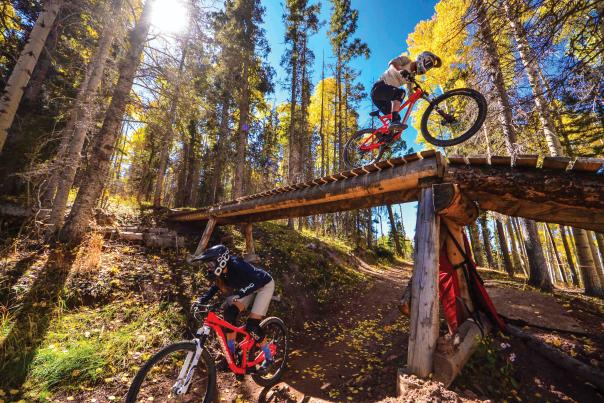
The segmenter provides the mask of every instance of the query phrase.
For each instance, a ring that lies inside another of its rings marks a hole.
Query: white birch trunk
[[[28,83],[35,66],[59,11],[65,0],[49,0],[44,6],[34,26],[15,66],[9,78],[0,101],[0,151],[1,153],[7,137],[25,88]]]

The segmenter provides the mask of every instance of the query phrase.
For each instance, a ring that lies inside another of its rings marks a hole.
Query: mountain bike
[[[429,104],[421,119],[421,131],[424,138],[428,143],[441,147],[446,147],[459,144],[471,138],[480,128],[485,120],[487,112],[487,103],[485,97],[478,91],[467,88],[462,88],[444,92],[441,96],[433,97],[418,84],[413,75],[408,75],[407,79],[411,84],[414,91],[400,108],[399,112],[407,108],[402,121],[405,128],[407,121],[416,102],[421,99],[426,100]],[[370,128],[359,130],[345,143],[343,155],[345,164],[351,169],[372,164],[378,162],[394,142],[400,139],[403,131],[391,133],[388,127],[393,114],[381,115],[379,110],[370,113],[371,117],[376,117],[381,121],[382,125],[376,129]]]
[[[161,402],[173,399],[188,402],[212,402],[216,392],[216,376],[215,357],[210,356],[211,349],[205,344],[210,344],[212,335],[216,336],[229,369],[240,378],[247,374],[251,374],[254,381],[259,385],[264,387],[272,385],[280,380],[286,365],[288,352],[288,341],[287,330],[283,321],[276,317],[265,318],[260,325],[266,333],[265,340],[268,344],[274,360],[268,372],[256,373],[256,367],[263,363],[265,359],[263,350],[246,331],[244,327],[236,327],[227,322],[216,313],[220,305],[204,305],[193,308],[193,316],[204,324],[198,329],[193,340],[174,343],[165,347],[149,359],[139,370],[133,380],[126,397],[126,402],[146,401],[150,399]],[[234,355],[229,351],[224,331],[225,327],[238,334],[238,344]]]

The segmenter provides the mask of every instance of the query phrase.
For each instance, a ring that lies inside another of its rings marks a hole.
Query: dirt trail
[[[324,401],[377,401],[395,395],[395,373],[406,355],[408,321],[400,316],[396,305],[411,274],[411,266],[407,265],[388,269],[378,269],[359,260],[359,269],[371,279],[367,288],[360,290],[354,299],[343,300],[338,306],[332,306],[322,319],[312,321],[306,320],[303,332],[291,335],[290,361],[282,382],[267,390],[259,387],[250,379],[246,378],[242,383],[236,383],[232,374],[222,374],[219,379],[220,401],[288,401],[293,402]]]

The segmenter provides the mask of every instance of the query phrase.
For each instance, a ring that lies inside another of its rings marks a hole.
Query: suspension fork
[[[202,353],[205,342],[210,332],[210,326],[205,325],[196,332],[195,339],[196,348],[194,352],[188,352],[182,367],[179,373],[177,380],[171,390],[177,395],[183,395],[187,393],[189,387],[200,357]]]

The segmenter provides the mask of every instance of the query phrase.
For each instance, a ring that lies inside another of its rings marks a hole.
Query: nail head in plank
[[[545,157],[543,160],[542,168],[545,169],[566,170],[566,169],[568,165],[571,160],[571,158],[565,157]]]
[[[594,172],[604,165],[604,159],[598,158],[594,158],[578,157],[574,163],[572,169],[573,171],[590,172]]]
[[[529,167],[533,168],[537,166],[536,165],[538,160],[538,155],[520,155],[516,158],[515,165],[515,166],[520,167]]]

